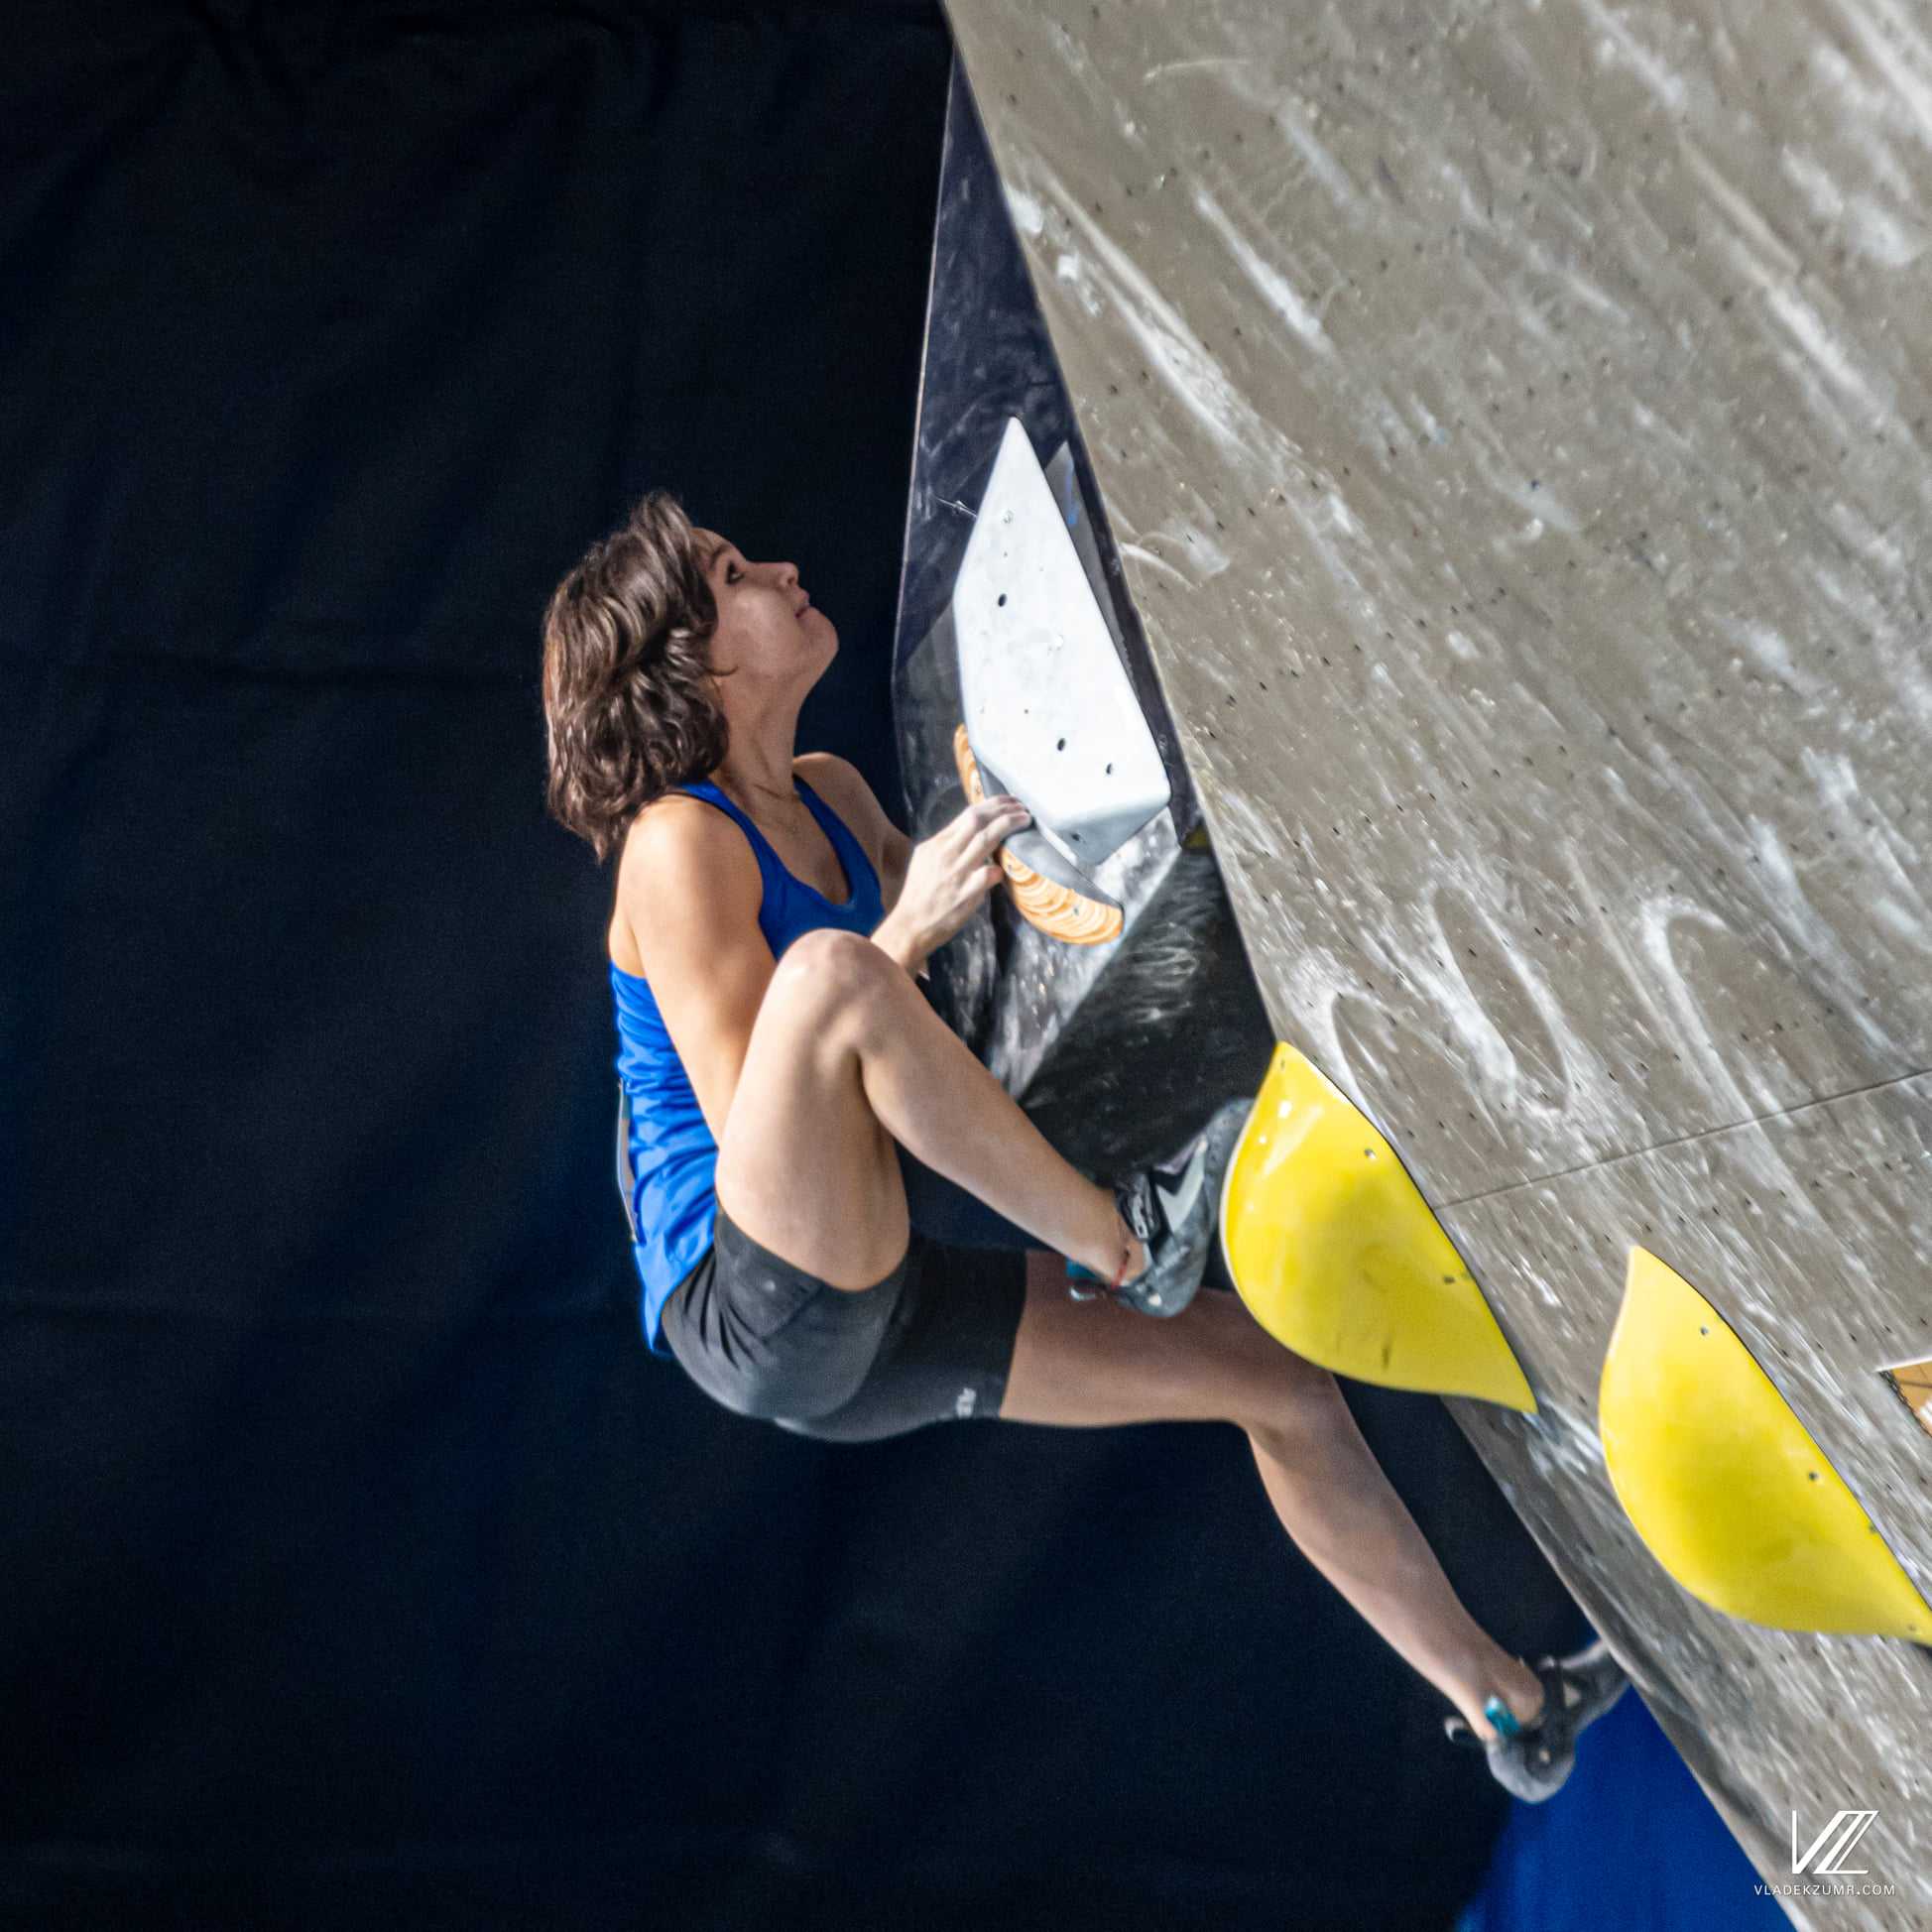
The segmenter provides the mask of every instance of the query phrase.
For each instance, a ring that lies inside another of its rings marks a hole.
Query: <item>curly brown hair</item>
[[[543,689],[547,731],[549,809],[564,826],[588,840],[600,861],[617,849],[637,812],[666,791],[717,769],[729,747],[726,722],[714,700],[709,647],[718,616],[706,572],[710,558],[675,497],[655,490],[642,501],[619,530],[593,546],[558,586],[544,617]]]

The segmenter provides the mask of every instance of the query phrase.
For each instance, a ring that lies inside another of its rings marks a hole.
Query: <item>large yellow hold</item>
[[[1600,1392],[1600,1425],[1610,1474],[1618,1496],[1642,1539],[1670,1575],[1692,1595],[1733,1617],[1783,1630],[1888,1635],[1932,1642],[1932,1613],[1847,1486],[1735,1332],[1689,1283],[1642,1248],[1631,1249],[1625,1299],[1606,1359]]]
[[[1230,1274],[1257,1320],[1286,1346],[1330,1371],[1382,1386],[1475,1396],[1530,1413],[1537,1407],[1527,1382],[1466,1266],[1382,1134],[1305,1057],[1283,1043],[1277,1049],[1226,1181],[1221,1226]]]

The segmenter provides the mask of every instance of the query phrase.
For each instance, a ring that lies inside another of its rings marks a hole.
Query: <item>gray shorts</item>
[[[858,1291],[839,1290],[800,1270],[753,1241],[719,1212],[712,1247],[672,1293],[662,1312],[662,1336],[693,1382],[726,1407],[813,1437],[850,1442],[877,1440],[944,1420],[998,1417],[1026,1293],[1026,1258],[1021,1251],[947,1247],[913,1231],[906,1257],[884,1280]]]

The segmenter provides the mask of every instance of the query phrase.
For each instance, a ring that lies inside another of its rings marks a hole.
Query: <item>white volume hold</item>
[[[1053,493],[1022,423],[1010,418],[955,584],[952,608],[964,720],[972,749],[984,772],[1027,805],[1038,833],[1088,876],[1166,805],[1171,795],[1165,769]]]

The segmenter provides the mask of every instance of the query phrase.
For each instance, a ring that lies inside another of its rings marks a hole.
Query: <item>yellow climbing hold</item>
[[[1776,1629],[1888,1635],[1932,1642],[1932,1613],[1855,1498],[1736,1333],[1690,1284],[1643,1248],[1631,1248],[1625,1299],[1605,1362],[1600,1392],[1600,1427],[1613,1486],[1638,1533],[1669,1574],[1695,1597],[1732,1616]]]
[[[1266,1329],[1297,1353],[1332,1371],[1382,1386],[1476,1396],[1532,1413],[1536,1404],[1525,1378],[1467,1268],[1384,1137],[1303,1055],[1280,1043],[1224,1185],[1222,1235],[1229,1270],[1248,1306]]]

